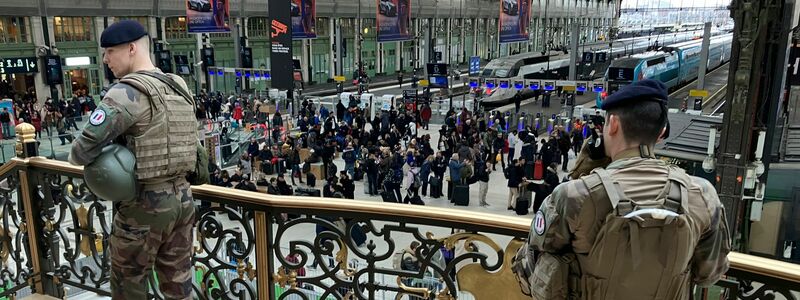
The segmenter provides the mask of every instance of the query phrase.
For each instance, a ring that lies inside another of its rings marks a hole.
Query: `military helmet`
[[[135,175],[135,155],[127,148],[117,144],[112,144],[103,148],[101,154],[91,163],[84,167],[84,174],[85,182],[96,196],[104,200],[117,201],[130,201],[135,199],[137,194],[137,183]]]

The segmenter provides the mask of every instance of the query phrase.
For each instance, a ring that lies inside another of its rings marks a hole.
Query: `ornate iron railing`
[[[210,202],[212,206],[198,208],[194,243],[195,293],[201,299],[530,299],[521,293],[510,269],[510,260],[527,236],[530,220],[461,210],[338,199],[276,196],[208,186],[198,186],[191,189],[196,200]],[[104,295],[110,295],[108,245],[113,205],[94,196],[82,181],[82,168],[39,157],[26,159],[16,158],[0,168],[0,226],[0,258],[4,259],[0,273],[0,297],[12,295],[28,287],[37,293],[60,297],[86,291]],[[729,277],[717,284],[725,289],[698,290],[699,299],[717,299],[719,293],[728,299],[769,299],[776,294],[793,300],[800,289],[800,266],[733,252]],[[421,245],[414,251],[420,269],[397,267],[398,254],[413,240]],[[152,298],[161,299],[157,276],[150,276]]]

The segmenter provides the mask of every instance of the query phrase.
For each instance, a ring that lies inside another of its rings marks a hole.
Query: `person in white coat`
[[[508,162],[510,165],[516,153],[516,144],[518,139],[517,136],[517,130],[512,130],[508,135],[508,139],[507,139],[509,147],[509,151],[507,156]]]

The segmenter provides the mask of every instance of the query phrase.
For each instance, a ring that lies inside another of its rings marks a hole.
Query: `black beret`
[[[132,42],[137,40],[148,34],[144,27],[139,22],[132,20],[122,20],[111,25],[104,30],[101,36],[101,47],[106,48]]]
[[[668,97],[667,87],[660,81],[651,79],[640,80],[622,88],[618,91],[607,97],[601,104],[601,108],[605,110],[631,103],[645,101],[652,101],[667,105]]]

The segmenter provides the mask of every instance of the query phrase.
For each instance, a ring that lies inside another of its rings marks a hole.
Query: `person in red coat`
[[[33,110],[31,116],[31,122],[35,129],[35,131],[37,138],[41,138],[42,122],[42,120],[40,112],[36,110]]]
[[[232,117],[236,122],[241,124],[240,121],[243,117],[243,113],[241,105],[237,103]]]
[[[420,117],[422,121],[422,125],[425,130],[429,130],[429,121],[431,118],[432,113],[431,109],[429,105],[424,105],[420,113]]]

